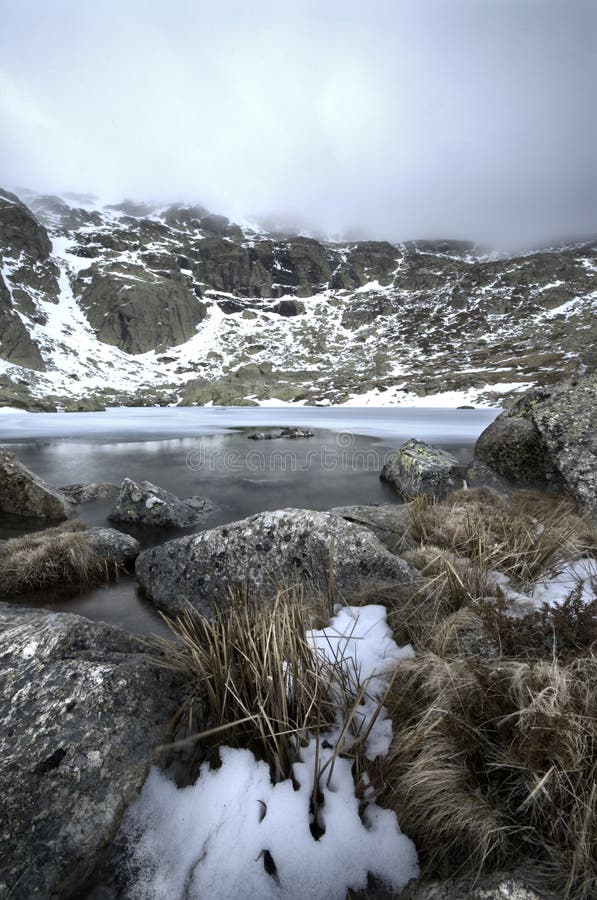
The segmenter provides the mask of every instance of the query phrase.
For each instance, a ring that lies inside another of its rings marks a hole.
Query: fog
[[[2,0],[0,42],[0,185],[48,192],[93,191],[107,202],[128,197],[157,200],[194,200],[238,220],[269,216],[280,222],[298,222],[325,233],[386,238],[447,237],[530,243],[597,232],[597,3],[592,0],[337,0],[223,0],[218,5],[200,0]]]

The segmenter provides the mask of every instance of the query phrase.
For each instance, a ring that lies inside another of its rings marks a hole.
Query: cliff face
[[[93,199],[0,193],[0,402],[61,397],[104,402],[250,403],[271,399],[309,403],[346,402],[412,403],[419,397],[453,390],[455,400],[495,402],[525,388],[554,381],[589,362],[596,340],[594,317],[597,302],[597,242],[555,248],[511,258],[491,258],[470,244],[449,241],[326,243],[306,237],[265,233],[257,228],[241,227],[198,206],[178,204],[159,208],[130,202],[102,208]]]

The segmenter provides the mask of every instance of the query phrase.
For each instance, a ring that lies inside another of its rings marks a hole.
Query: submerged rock
[[[410,439],[402,444],[384,466],[380,475],[381,480],[391,484],[404,499],[410,500],[422,494],[437,498],[441,498],[451,491],[464,487],[460,463],[452,454],[415,439]]]
[[[108,519],[118,522],[136,523],[160,527],[188,527],[197,524],[204,515],[214,509],[212,502],[206,498],[195,497],[184,499],[147,481],[137,483],[126,477],[122,483],[118,497]]]
[[[542,388],[531,392],[520,399],[508,410],[500,415],[481,435],[475,447],[475,456],[505,478],[519,484],[549,485],[572,494],[578,502],[593,518],[597,520],[597,433],[595,429],[595,411],[597,407],[597,373],[592,373],[578,380],[568,381],[550,389]]]
[[[252,440],[268,440],[282,438],[296,439],[313,437],[314,433],[308,429],[304,429],[297,427],[287,427],[278,432],[258,432],[248,435],[248,438]]]
[[[106,482],[98,483],[82,483],[72,484],[58,488],[68,499],[77,504],[90,502],[99,499],[104,499],[118,492],[118,485]]]
[[[99,527],[94,527],[85,533],[91,548],[96,554],[102,558],[115,563],[122,568],[130,568],[141,551],[141,544],[135,538],[116,529]]]
[[[21,463],[12,452],[4,448],[0,448],[0,512],[26,517],[56,521],[64,520],[71,515],[73,508],[68,498],[63,494],[37,476]]]
[[[409,582],[415,575],[414,570],[384,547],[370,530],[329,513],[300,509],[285,509],[258,514],[237,522],[171,541],[143,552],[137,559],[136,572],[140,583],[155,605],[170,614],[178,614],[188,602],[205,614],[212,614],[216,605],[226,604],[232,589],[242,587],[258,600],[265,600],[273,595],[280,584],[296,578],[323,590],[327,590],[332,572],[336,589],[341,594],[349,594],[365,582]]]
[[[120,629],[72,615],[21,609],[0,603],[0,788],[3,812],[0,822],[0,898],[22,899],[84,897],[83,887],[118,828],[126,806],[138,795],[154,758],[154,748],[159,744],[176,705],[172,678],[154,663],[148,649]]]

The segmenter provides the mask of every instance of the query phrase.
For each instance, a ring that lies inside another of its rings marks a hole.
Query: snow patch
[[[153,768],[138,801],[128,809],[123,826],[131,854],[130,871],[136,875],[127,895],[133,900],[164,900],[183,895],[191,900],[226,900],[238,896],[271,900],[345,900],[348,890],[365,890],[369,872],[397,892],[418,875],[417,855],[413,842],[401,833],[395,814],[370,802],[362,812],[355,790],[351,759],[335,755],[335,748],[344,730],[339,708],[337,728],[318,737],[312,736],[293,767],[293,778],[272,785],[268,764],[256,760],[249,750],[220,747],[221,767],[214,770],[204,764],[196,784],[179,790],[164,774]],[[344,661],[346,677],[356,690],[365,688],[357,727],[367,728],[370,759],[388,750],[392,722],[378,707],[397,663],[415,654],[410,646],[399,648],[393,641],[383,606],[339,608],[327,628],[307,633],[316,653],[329,662]],[[315,820],[312,806],[316,779],[321,799]],[[310,828],[315,823],[322,834],[316,839]]]

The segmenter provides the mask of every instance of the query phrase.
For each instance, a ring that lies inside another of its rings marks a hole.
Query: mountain
[[[129,201],[104,207],[91,195],[48,196],[0,191],[0,404],[52,409],[59,401],[71,408],[98,408],[104,405],[169,403],[234,405],[273,401],[319,404],[335,403],[427,404],[457,402],[497,404],[532,386],[557,380],[595,363],[597,288],[597,241],[558,246],[507,258],[485,252],[471,244],[451,241],[372,242],[333,243],[236,224],[195,204],[159,206]]]

